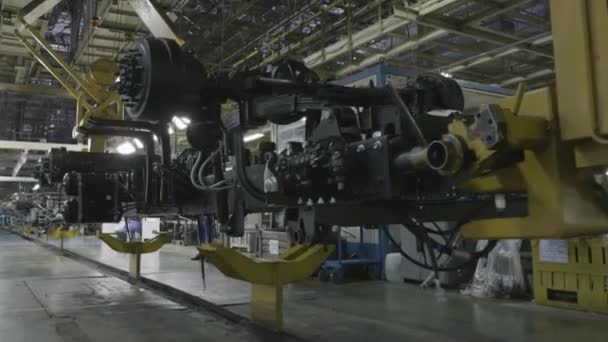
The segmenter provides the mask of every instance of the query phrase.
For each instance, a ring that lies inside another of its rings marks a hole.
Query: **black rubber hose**
[[[497,243],[494,241],[490,241],[486,247],[482,251],[478,252],[472,254],[474,257],[461,264],[456,266],[446,267],[437,267],[436,272],[450,272],[457,271],[475,261],[480,257],[485,255],[491,251]],[[433,271],[433,267],[426,264],[420,262],[408,255],[394,239],[386,227],[381,228],[391,243],[397,248],[399,253],[406,259],[416,265],[425,269]]]
[[[233,134],[233,138],[235,158],[234,168],[238,180],[241,185],[249,195],[260,201],[265,202],[265,196],[262,190],[258,189],[255,185],[253,185],[247,175],[245,168],[244,154],[243,147],[243,141],[242,132],[241,128],[236,128]]]

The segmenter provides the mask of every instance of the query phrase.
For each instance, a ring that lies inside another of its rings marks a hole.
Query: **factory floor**
[[[48,342],[165,341],[288,341],[293,339],[233,323],[216,315],[192,310],[168,300],[147,290],[105,274],[19,237],[0,230],[0,342],[25,342],[44,341]]]
[[[439,341],[549,341],[553,342],[578,340],[601,341],[608,339],[608,316],[554,309],[523,302],[472,299],[451,291],[424,290],[412,285],[378,282],[360,282],[337,285],[312,280],[287,287],[285,295],[285,329],[289,335],[305,340],[364,341],[376,340]],[[244,341],[260,339],[255,333],[192,311],[70,260],[52,253],[42,247],[2,233],[0,240],[0,341],[21,341],[4,337],[5,331],[20,336],[23,341],[48,340],[35,337],[51,335],[59,341],[96,341],[101,333],[105,340],[114,336],[126,341],[193,340],[220,334],[223,328],[226,335],[212,340],[226,340],[240,338]],[[200,264],[189,259],[196,254],[194,248],[168,245],[158,252],[142,257],[142,276],[201,297],[245,317],[249,316],[249,288],[247,284],[224,277],[211,265],[206,266],[206,289],[202,284]],[[128,269],[127,256],[113,252],[94,238],[81,238],[66,240],[65,247],[70,251],[119,269]],[[85,333],[90,339],[77,339]]]

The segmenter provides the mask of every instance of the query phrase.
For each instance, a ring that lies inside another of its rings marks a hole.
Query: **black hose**
[[[437,267],[436,272],[451,272],[459,270],[475,261],[480,257],[486,255],[495,247],[497,241],[490,241],[486,247],[482,251],[473,253],[472,255],[473,257],[465,262],[456,266],[446,267]],[[381,228],[391,243],[397,248],[399,253],[406,259],[416,265],[425,269],[433,271],[433,267],[426,264],[420,262],[408,255],[394,239],[386,227]]]
[[[251,183],[250,179],[247,175],[245,168],[245,163],[243,153],[244,153],[243,148],[242,132],[241,128],[236,128],[233,136],[235,159],[234,167],[237,178],[242,187],[247,191],[247,193],[256,199],[263,202],[265,201],[265,196],[264,192]]]

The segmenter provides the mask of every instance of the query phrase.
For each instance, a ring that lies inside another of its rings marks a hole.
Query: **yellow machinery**
[[[591,0],[551,0],[552,25],[555,56],[556,88],[550,87],[525,94],[519,112],[520,117],[539,117],[547,120],[547,145],[536,149],[527,151],[524,162],[505,170],[470,181],[470,189],[493,193],[512,190],[527,190],[529,198],[529,216],[520,218],[481,220],[466,225],[463,231],[465,238],[539,238],[566,237],[602,233],[608,231],[608,217],[594,193],[592,173],[604,173],[608,162],[608,96],[608,63],[608,43],[604,34],[608,28],[608,9],[604,2]],[[506,110],[515,107],[515,99],[506,99],[498,103]],[[523,126],[516,129],[525,131],[530,126]]]
[[[27,20],[30,8],[26,7],[17,15],[17,23],[15,34],[24,46],[49,73],[77,100],[77,108],[76,127],[85,125],[88,118],[117,119],[123,119],[123,104],[118,94],[114,91],[109,89],[114,80],[117,67],[115,63],[108,59],[99,59],[92,64],[88,73],[83,76],[71,66],[56,52]],[[103,151],[105,147],[104,137],[91,138],[91,151]],[[43,50],[51,57],[52,61],[46,58],[39,49]],[[53,63],[57,64],[60,68],[56,68]],[[29,18],[33,21],[38,18]]]
[[[283,254],[279,256],[278,260],[271,261],[261,260],[254,260],[234,250],[221,245],[210,244],[199,247],[199,251],[223,273],[229,277],[245,281],[251,283],[251,299],[252,315],[255,320],[280,330],[283,323],[283,309],[282,305],[283,291],[283,284],[300,281],[307,278],[317,270],[322,262],[333,252],[334,246],[315,245],[311,247],[296,245]]]
[[[50,229],[47,233],[47,240],[48,238],[59,239],[60,241],[60,249],[64,250],[64,240],[66,239],[73,238],[78,236],[80,232],[80,228],[79,226],[73,227],[67,230],[62,229],[65,228],[61,226],[53,229]]]
[[[139,279],[141,275],[141,255],[156,252],[165,244],[171,242],[173,238],[173,232],[169,231],[158,235],[152,239],[145,241],[135,241],[127,242],[120,240],[109,234],[99,232],[98,237],[112,249],[117,252],[129,254],[129,275],[134,279]]]

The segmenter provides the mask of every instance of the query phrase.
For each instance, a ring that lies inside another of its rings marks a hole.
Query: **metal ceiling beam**
[[[547,36],[551,37],[551,33],[541,34],[541,35],[532,37],[488,51],[486,51],[462,60],[442,67],[435,71],[445,71],[451,73],[455,72],[499,58],[505,57],[512,54],[522,51],[519,45],[528,44],[535,45],[535,42],[540,41],[544,41],[549,38]]]
[[[49,143],[34,142],[22,141],[4,140],[0,140],[0,150],[4,149],[11,150],[28,150],[43,151],[47,151],[52,148],[65,148],[69,151],[82,151],[88,149],[87,145],[79,144],[71,144]]]
[[[89,28],[86,32],[84,36],[81,40],[79,44],[76,52],[73,59],[73,62],[76,63],[80,58],[89,45],[90,41],[94,38],[95,34],[95,28]],[[97,4],[97,11],[96,15],[100,18],[100,23],[102,22],[112,6],[112,0],[103,0]]]
[[[310,68],[318,67],[350,51],[363,45],[372,40],[377,39],[383,35],[396,30],[408,24],[409,21],[395,16],[391,16],[385,19],[351,35],[351,37],[345,37],[334,43],[304,58],[304,63]]]
[[[38,19],[50,11],[58,4],[63,0],[36,0],[31,2],[23,8],[23,13],[26,13],[23,18],[27,23],[32,24]]]
[[[496,3],[492,1],[484,1],[479,3],[492,8],[479,14],[469,18],[467,18],[467,24],[473,25],[483,20],[489,19],[513,10],[524,5],[525,4],[530,2],[533,0],[513,0],[502,3]]]
[[[420,17],[414,12],[402,6],[395,6],[394,10],[396,15],[405,19],[415,21],[420,24],[438,29],[446,30],[447,32],[458,35],[486,41],[499,45],[506,45],[517,44],[518,40],[501,34],[480,29],[464,25],[459,25],[449,21],[445,18]],[[533,54],[548,58],[553,59],[553,54],[549,51],[532,47],[522,47],[522,50]]]
[[[445,36],[449,33],[444,30],[436,30],[423,36],[405,42],[384,53],[373,55],[362,60],[360,63],[343,68],[335,73],[335,78],[340,78],[362,69],[382,62],[387,59],[401,55],[406,51],[412,50],[420,45]]]
[[[527,75],[515,77],[504,81],[499,84],[504,87],[513,85],[521,82],[528,81],[542,77],[552,75],[554,74],[554,70],[548,69],[543,69]]]
[[[38,180],[34,178],[30,177],[18,177],[4,176],[0,176],[0,182],[4,182],[23,183],[38,183]]]
[[[27,150],[23,150],[20,155],[14,167],[12,172],[12,176],[14,177],[18,176],[19,173],[23,166],[27,163],[28,159],[28,155],[29,151]]]
[[[0,83],[0,92],[6,91],[7,92],[11,92],[30,95],[48,96],[74,99],[67,91],[62,88],[49,87],[39,86],[34,86],[30,85],[28,86],[24,85],[20,85],[8,83]]]
[[[173,24],[164,11],[157,5],[155,1],[149,0],[128,0],[128,2],[151,33],[158,38],[169,38],[178,41],[181,46],[184,42],[177,34]]]

